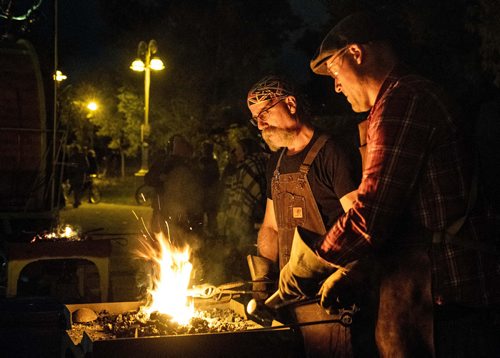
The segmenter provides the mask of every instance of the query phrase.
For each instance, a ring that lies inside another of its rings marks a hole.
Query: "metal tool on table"
[[[264,290],[265,285],[274,283],[275,282],[266,278],[261,272],[264,264],[260,262],[266,259],[255,256],[251,256],[256,263],[251,265],[249,263],[252,279],[252,281],[242,281],[225,283],[221,285],[217,286],[209,284],[195,285],[189,290],[188,294],[193,297],[219,300],[224,296],[229,296],[230,299],[235,295],[252,295],[260,293],[266,293],[265,288]],[[262,285],[263,289],[255,289],[255,284]]]
[[[230,300],[233,296],[238,295],[252,294],[255,292],[253,290],[245,289],[245,285],[246,286],[253,283],[253,281],[241,281],[237,282],[234,282],[222,284],[217,286],[209,284],[195,285],[190,289],[189,288],[188,294],[192,297],[200,298],[205,299],[209,299],[220,300],[221,298],[227,296]]]

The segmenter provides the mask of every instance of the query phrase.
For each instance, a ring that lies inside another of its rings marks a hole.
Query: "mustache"
[[[279,128],[274,126],[270,126],[262,130],[262,134],[281,133],[283,134],[288,133],[295,133],[296,129],[288,128]]]

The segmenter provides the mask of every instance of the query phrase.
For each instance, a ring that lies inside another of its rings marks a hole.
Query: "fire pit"
[[[111,243],[109,239],[93,240],[85,236],[81,237],[79,233],[68,225],[57,229],[53,232],[45,232],[40,234],[36,234],[30,243],[8,243],[7,248],[7,271],[8,275],[6,297],[15,297],[18,293],[18,281],[22,271],[25,267],[34,262],[52,260],[84,260],[93,263],[97,269],[100,279],[100,289],[101,299],[104,303],[108,300],[109,282],[109,271],[111,251]],[[83,277],[80,277],[79,287],[83,292]]]
[[[302,355],[301,341],[298,337],[296,332],[289,328],[282,327],[280,322],[274,322],[272,327],[265,328],[255,322],[248,319],[242,304],[234,300],[224,302],[209,300],[196,300],[196,310],[203,311],[208,320],[216,321],[211,328],[206,326],[203,322],[204,318],[200,318],[187,328],[176,330],[172,327],[171,334],[159,334],[167,331],[160,332],[152,331],[151,335],[147,335],[139,329],[121,329],[117,335],[115,316],[120,315],[120,323],[124,320],[131,320],[131,312],[136,312],[140,306],[141,302],[123,302],[65,305],[71,314],[80,309],[86,308],[98,313],[104,311],[108,312],[108,318],[100,319],[100,323],[111,325],[105,328],[101,325],[72,323],[63,340],[63,353],[68,357],[107,357],[111,356],[130,357],[138,356],[201,357],[229,357],[233,356],[244,357],[266,356],[287,357],[298,357]]]

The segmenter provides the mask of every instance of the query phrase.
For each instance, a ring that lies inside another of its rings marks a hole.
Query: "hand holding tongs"
[[[304,323],[304,322],[299,324],[301,325],[319,324],[321,323],[338,322],[345,326],[348,326],[352,324],[353,316],[361,309],[355,304],[350,305],[352,306],[346,307],[341,307],[337,308],[334,312],[327,312],[333,317],[331,320],[327,320]],[[319,304],[321,298],[317,297],[308,299],[300,298],[292,299],[287,301],[283,301],[280,296],[278,291],[277,291],[269,297],[265,302],[265,306],[272,309],[277,310],[284,308],[288,306],[301,305],[315,303]],[[247,310],[248,312],[248,305]]]

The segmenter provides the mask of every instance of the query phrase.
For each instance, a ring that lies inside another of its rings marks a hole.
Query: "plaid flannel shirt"
[[[335,265],[343,266],[386,245],[406,246],[420,240],[423,245],[430,244],[425,237],[414,233],[444,231],[453,222],[465,214],[470,191],[471,169],[459,128],[460,124],[457,110],[438,87],[430,81],[413,74],[400,65],[395,67],[382,85],[375,103],[368,117],[366,160],[357,200],[351,210],[341,217],[317,246],[319,255]],[[452,245],[446,245],[434,252],[433,273],[439,272],[443,265],[452,269],[439,277],[447,281],[438,283],[450,291],[445,294],[451,301],[481,301],[485,294],[475,292],[479,278],[483,275],[480,267],[470,267],[471,252]],[[457,288],[461,290],[458,295],[481,296],[477,297],[452,297]],[[470,289],[461,289],[464,284],[471,285]]]

